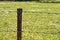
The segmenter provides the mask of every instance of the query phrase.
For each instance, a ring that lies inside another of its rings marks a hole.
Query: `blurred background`
[[[45,3],[59,3],[60,1],[60,0],[0,0],[1,1],[33,1]]]

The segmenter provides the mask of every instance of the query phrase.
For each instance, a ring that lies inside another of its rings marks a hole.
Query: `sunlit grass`
[[[60,14],[56,14],[52,13],[51,14],[45,13],[33,13],[29,12],[25,14],[25,12],[23,12],[22,17],[22,32],[23,30],[22,35],[22,40],[60,40],[60,34],[58,33],[56,34],[52,32],[58,32],[60,29],[60,20],[59,22],[60,18]],[[55,3],[42,3],[28,2],[1,2],[0,5],[0,10],[17,10],[17,8],[22,8],[24,10],[34,10],[32,11],[37,10],[43,12],[59,12],[60,10],[60,3],[56,4],[58,3],[53,4]],[[17,12],[7,12],[9,13],[5,12],[0,12],[0,31],[4,31],[2,32],[0,32],[0,40],[16,40],[17,38],[16,32],[12,32],[15,31],[17,30],[16,26],[17,28]],[[9,31],[13,31],[11,32],[3,32],[8,30]]]

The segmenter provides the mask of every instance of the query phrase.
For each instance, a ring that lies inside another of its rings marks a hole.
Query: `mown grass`
[[[26,12],[28,13],[23,12],[22,17],[22,32],[23,30],[22,35],[22,40],[60,40],[60,33],[55,33],[58,32],[60,29],[60,20],[59,22],[60,18],[60,14],[56,14],[52,13],[51,14],[45,13],[38,13]],[[0,5],[0,10],[16,10],[17,8],[21,8],[24,10],[22,11],[27,10],[28,11],[29,10],[33,10],[34,12],[34,10],[38,11],[36,10],[43,12],[59,12],[60,10],[60,3],[43,3],[29,2],[1,2]],[[17,40],[16,32],[12,32],[15,31],[17,30],[16,26],[17,28],[16,22],[17,24],[17,12],[7,12],[9,13],[5,12],[0,12],[0,31],[2,31],[3,31],[3,32],[1,32],[0,33],[0,40]],[[7,30],[11,32],[4,32],[5,31],[7,31]]]
[[[16,25],[17,23],[17,16],[16,12],[12,12],[8,13],[4,12],[0,12],[0,40],[16,40],[17,39],[16,34],[16,32],[12,32],[17,30],[16,26],[17,27]]]
[[[23,31],[25,31],[25,32],[23,32],[24,35],[23,35],[24,39],[26,39],[27,40],[28,39],[28,40],[59,40],[60,38],[59,37],[60,36],[60,33],[55,33],[58,32],[60,29],[59,25],[60,23],[57,23],[60,20],[59,16],[60,17],[59,15],[60,15],[60,14],[57,15],[52,13],[52,14],[45,14],[44,12],[43,14],[37,13],[34,14],[34,13],[29,14],[28,13],[23,15]],[[32,34],[30,35],[30,33]],[[25,33],[25,34],[24,34]],[[28,36],[29,35],[29,36]],[[59,35],[59,36],[58,35]]]

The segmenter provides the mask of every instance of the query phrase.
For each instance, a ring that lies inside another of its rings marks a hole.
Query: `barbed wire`
[[[21,32],[32,33],[37,33],[48,34],[60,34],[60,31],[51,32],[47,31],[49,32],[44,32],[32,31],[34,32],[30,31],[10,31],[6,30],[8,31],[0,31],[1,32]]]
[[[46,13],[50,14],[51,13],[60,14],[60,12],[44,12],[33,10],[23,10],[23,13],[29,13],[27,12],[34,13]],[[36,32],[29,31],[21,31],[23,32],[35,33],[41,33],[48,34],[46,33],[50,34],[48,33],[52,34],[55,34],[60,33],[60,31],[54,32],[42,32],[34,31]],[[17,12],[17,10],[0,10],[0,12]],[[10,31],[6,30],[8,31],[0,31],[1,32],[18,32],[18,31]],[[21,32],[20,30],[19,33],[20,32]]]
[[[52,13],[56,14],[60,14],[60,12],[47,12],[49,11],[45,12],[44,12],[36,10],[25,10],[21,11],[25,14],[28,13],[46,13],[51,14]],[[0,12],[9,12],[7,13],[12,12],[17,12],[17,10],[0,10]]]
[[[0,12],[17,12],[17,10],[0,10]]]

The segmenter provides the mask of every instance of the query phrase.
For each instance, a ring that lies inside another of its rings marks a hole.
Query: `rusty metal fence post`
[[[17,10],[17,40],[21,40],[22,36],[22,10],[23,9],[19,8]]]

